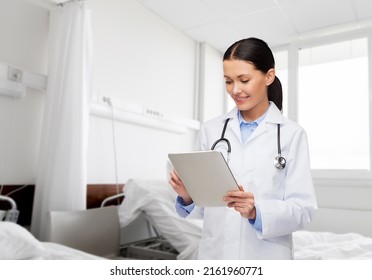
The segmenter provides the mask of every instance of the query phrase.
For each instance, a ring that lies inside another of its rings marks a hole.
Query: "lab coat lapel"
[[[226,118],[230,118],[229,124],[228,126],[229,128],[233,133],[240,143],[241,141],[241,136],[239,124],[238,117],[237,118],[238,111],[236,107],[234,109],[229,112],[226,116]]]
[[[248,138],[247,143],[248,143],[257,137],[262,134],[267,130],[266,126],[266,122],[264,121],[262,121],[259,126],[255,129],[251,136]]]
[[[283,116],[278,108],[272,103],[273,104],[270,104],[269,110],[266,117],[254,131],[252,135],[249,138],[247,142],[248,143],[254,139],[267,131],[268,124],[272,124],[273,123],[277,124],[279,123],[283,123]]]

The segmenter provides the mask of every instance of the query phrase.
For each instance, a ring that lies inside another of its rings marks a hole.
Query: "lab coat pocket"
[[[207,260],[215,259],[217,258],[216,245],[216,238],[212,237],[207,237],[209,238],[202,238],[199,243],[199,248],[198,259],[202,259]]]
[[[282,200],[284,196],[285,178],[285,173],[284,173],[280,170],[275,168],[272,173],[267,173],[266,176],[261,175],[263,176],[259,179],[255,179],[255,185],[254,187],[255,191],[254,193],[256,198],[260,200],[265,199],[277,199]]]
[[[281,260],[289,259],[293,259],[293,253],[290,247],[287,246],[283,244],[279,244],[278,242],[275,242],[267,240],[262,240],[264,241],[263,248],[264,255],[267,256],[267,259],[278,260],[283,259]]]

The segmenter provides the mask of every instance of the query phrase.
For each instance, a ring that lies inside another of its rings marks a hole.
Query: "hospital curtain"
[[[77,210],[86,208],[86,181],[87,140],[89,120],[89,104],[91,96],[92,74],[92,63],[90,17],[90,13],[85,6],[83,1],[74,1],[63,5],[56,6],[50,13],[48,68],[48,84],[46,96],[37,175],[31,229],[32,233],[41,240],[45,240],[47,236],[48,214],[49,210]]]

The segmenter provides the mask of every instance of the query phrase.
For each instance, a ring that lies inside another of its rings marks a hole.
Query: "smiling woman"
[[[291,259],[293,255],[292,233],[308,225],[311,221],[317,206],[310,170],[306,133],[299,125],[281,115],[282,93],[280,81],[275,76],[275,64],[273,55],[266,42],[256,38],[248,38],[236,42],[228,48],[223,57],[223,68],[227,91],[237,105],[228,113],[205,122],[200,129],[199,138],[199,150],[215,149],[219,151],[228,144],[228,160],[231,170],[240,186],[239,190],[227,192],[223,198],[228,207],[198,207],[175,169],[171,173],[170,183],[178,195],[176,202],[177,213],[182,217],[202,218],[204,227],[198,254],[198,259]],[[278,163],[282,157],[287,159],[287,164]]]

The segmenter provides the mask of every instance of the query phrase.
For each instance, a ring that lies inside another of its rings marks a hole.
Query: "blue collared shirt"
[[[238,114],[238,119],[240,127],[241,137],[243,146],[244,145],[245,145],[248,139],[253,133],[254,131],[263,120],[265,117],[267,113],[267,111],[260,117],[254,121],[253,122],[249,122],[245,121],[242,115],[241,116],[241,111],[238,110],[237,116]]]

